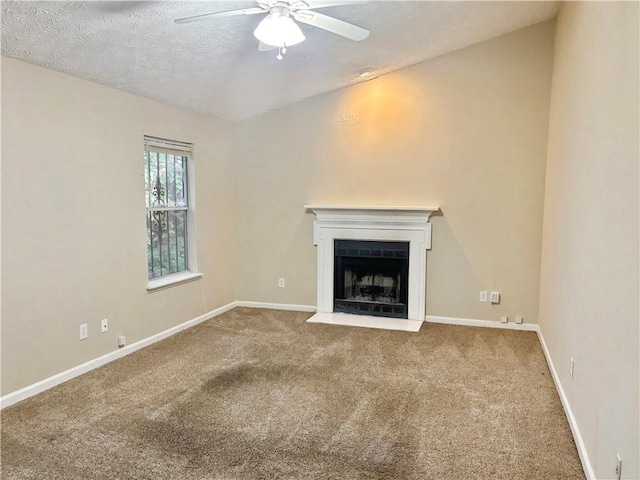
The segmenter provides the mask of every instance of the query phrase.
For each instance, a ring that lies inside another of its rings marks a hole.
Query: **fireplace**
[[[409,242],[354,241],[335,239],[334,244],[334,312],[401,318],[408,318],[408,286]]]
[[[317,247],[317,313],[307,321],[314,322],[361,326],[370,320],[381,328],[418,330],[425,317],[426,301],[426,255],[431,246],[431,225],[428,220],[432,214],[438,211],[439,207],[341,206],[308,205],[304,207],[316,215],[314,226],[314,243]]]

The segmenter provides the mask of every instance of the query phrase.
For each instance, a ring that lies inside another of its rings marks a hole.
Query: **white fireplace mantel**
[[[319,313],[333,313],[334,291],[334,243],[335,239],[348,240],[400,241],[409,242],[409,263],[408,314],[409,320],[423,321],[425,317],[426,289],[426,250],[431,248],[431,225],[429,221],[432,214],[439,211],[439,207],[431,206],[340,206],[306,205],[305,209],[312,211],[317,216],[314,225],[314,244],[318,246],[317,259],[317,308]]]

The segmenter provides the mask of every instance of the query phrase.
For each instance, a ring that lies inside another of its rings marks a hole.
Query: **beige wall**
[[[558,21],[552,90],[545,204],[540,303],[540,326],[585,443],[589,458],[597,478],[613,478],[617,451],[623,458],[623,478],[640,479],[639,456],[639,287],[639,224],[639,52],[638,3],[588,2],[569,2],[562,8]],[[574,380],[569,377],[570,356],[575,360]]]
[[[235,157],[238,163],[238,294],[240,300],[316,305],[316,250],[312,243],[313,215],[303,211],[304,204],[441,205],[443,215],[433,219],[433,249],[427,253],[427,314],[495,320],[502,315],[524,315],[525,322],[537,323],[542,214],[554,23],[545,22],[358,85],[287,107],[236,125]],[[479,290],[498,290],[503,294],[500,306],[478,303]],[[277,277],[286,277],[287,288],[277,288]]]
[[[236,245],[234,215],[235,181],[231,157],[229,126],[221,121],[2,57],[2,390],[5,394],[116,349],[116,335],[126,335],[129,344],[235,300]],[[143,164],[143,134],[193,142],[196,177],[198,260],[204,279],[150,294],[146,290],[146,238]],[[79,342],[79,324],[89,323],[90,337]],[[108,317],[110,332],[99,334],[99,321]]]

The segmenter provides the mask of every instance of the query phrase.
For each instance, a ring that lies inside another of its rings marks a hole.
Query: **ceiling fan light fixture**
[[[305,36],[295,21],[286,14],[276,11],[272,12],[259,23],[254,32],[254,36],[262,43],[276,47],[287,47],[298,44],[305,40]]]

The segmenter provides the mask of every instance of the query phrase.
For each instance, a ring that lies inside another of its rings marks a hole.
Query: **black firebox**
[[[408,282],[409,242],[356,241],[348,240],[334,240],[334,312],[402,318],[408,318]]]

